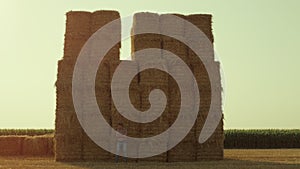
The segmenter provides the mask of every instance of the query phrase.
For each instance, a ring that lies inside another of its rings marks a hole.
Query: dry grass
[[[129,163],[118,163],[118,164],[111,162],[86,162],[66,163],[54,162],[54,160],[50,158],[32,158],[10,157],[0,157],[0,168],[11,168],[18,169],[29,168],[38,169],[36,168],[51,169],[55,168],[58,169],[85,169],[100,168],[115,169],[119,168],[130,169],[135,168],[150,169],[154,169],[158,168],[163,169],[196,169],[200,168],[211,169],[215,168],[218,169],[300,169],[300,149],[292,149],[270,150],[252,150],[225,150],[225,160],[219,161],[188,162],[163,163],[151,162]]]

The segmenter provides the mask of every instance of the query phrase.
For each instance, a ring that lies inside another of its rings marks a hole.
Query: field
[[[228,130],[225,130],[225,140],[224,144],[225,148],[230,149],[266,149],[287,148],[300,148],[300,130],[298,129],[290,129],[286,130],[282,129],[259,129],[241,130],[232,129]]]
[[[258,150],[252,149],[238,149],[225,149],[225,159],[221,161],[186,162],[166,163],[143,162],[141,163],[118,163],[118,164],[110,162],[84,162],[66,163],[56,162],[51,158],[40,158],[4,157],[0,157],[0,168],[12,168],[16,169],[31,168],[36,169],[40,168],[47,169],[90,169],[97,168],[114,169],[119,168],[130,169],[134,168],[151,169],[196,169],[201,168],[210,169],[214,168],[215,169],[300,169],[300,149],[267,149],[269,150],[262,149]]]

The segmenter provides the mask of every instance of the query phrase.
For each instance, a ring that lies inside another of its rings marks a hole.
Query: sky
[[[213,15],[213,32],[215,39],[215,49],[222,64],[225,84],[225,100],[224,104],[225,124],[225,129],[238,128],[300,128],[300,78],[298,74],[300,70],[300,24],[299,20],[300,12],[300,0],[226,0],[203,0],[199,1],[191,0],[131,0],[123,3],[119,0],[89,0],[85,1],[75,0],[62,1],[58,0],[28,0],[24,1],[12,0],[0,0],[0,7],[0,78],[0,128],[54,128],[55,114],[55,85],[57,70],[57,61],[62,58],[66,17],[65,13],[71,10],[93,11],[98,10],[118,10],[122,16],[132,15],[136,12],[178,13],[185,14],[208,13]],[[130,50],[122,49],[124,55]]]

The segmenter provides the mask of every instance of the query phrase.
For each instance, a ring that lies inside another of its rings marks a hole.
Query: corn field
[[[225,148],[230,149],[237,149],[235,148],[246,149],[259,148],[263,149],[278,148],[300,148],[300,129],[285,130],[273,129],[269,129],[247,130],[238,130],[234,129],[232,130],[225,130]]]

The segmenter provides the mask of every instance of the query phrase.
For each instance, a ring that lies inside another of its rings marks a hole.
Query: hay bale
[[[206,14],[192,14],[194,15],[190,15],[186,16],[187,21],[188,21],[193,24],[201,30],[208,38],[213,44],[214,41],[212,31],[212,15]],[[191,31],[187,28],[185,31],[185,36],[188,38],[193,37],[192,31]]]
[[[111,153],[110,153],[105,150],[104,150],[95,143],[84,133],[83,140],[83,148],[82,152],[83,160],[86,161],[104,161],[111,160]]]
[[[67,13],[66,30],[64,48],[64,58],[71,58],[75,60],[76,60],[78,54],[82,47],[90,36],[91,34],[91,29],[90,25],[91,19],[91,12],[71,11]]]
[[[157,32],[160,32],[159,17],[159,15],[155,13],[145,12],[140,12],[142,13],[138,13],[134,14],[133,19],[133,24],[132,31],[137,34],[144,32],[153,32],[153,30]]]
[[[102,27],[117,19],[121,18],[120,17],[119,13],[117,11],[105,10],[99,10],[101,11],[96,11],[91,14],[91,21],[90,25],[91,27],[91,31],[92,35],[94,33]],[[103,61],[110,60],[118,61],[119,59],[119,50],[121,46],[121,42],[120,42],[119,42],[106,54]],[[118,38],[121,41],[121,22],[119,19],[118,22],[113,22],[115,23],[114,28],[110,29],[108,35],[107,33],[107,37],[111,36],[113,34],[114,36],[118,36]]]
[[[185,17],[186,16],[175,14],[163,14],[159,16],[160,24],[160,30],[162,34],[166,34],[167,33],[173,36],[176,36],[181,35],[181,37],[183,37],[185,33],[185,25],[184,21],[179,20],[175,17],[180,17],[184,19]]]
[[[100,11],[96,11],[91,14],[91,21],[90,26],[91,24],[91,29],[92,33],[96,32],[99,29],[105,25],[115,20],[120,18],[120,14],[116,11],[108,10],[98,10]],[[119,21],[118,23],[116,26],[117,26],[114,31],[118,31],[120,35],[121,33],[121,28],[120,30],[121,24]]]
[[[190,15],[185,18],[190,22],[200,29],[209,40],[212,44],[214,41],[212,32],[212,28],[211,24],[212,20],[211,21],[212,17],[211,15],[196,14],[194,15]],[[209,44],[205,43],[208,42],[203,39],[199,45],[199,48],[202,52],[203,57],[205,57],[212,60],[214,59],[214,52],[210,47],[209,49]],[[188,57],[191,62],[195,64],[195,63],[199,62],[199,56],[197,56],[190,48],[188,51],[189,55]],[[191,40],[196,36],[192,34],[196,32],[191,31],[189,27],[186,27],[185,37],[187,40],[192,42]]]
[[[65,15],[67,16],[66,27],[66,35],[82,34],[86,34],[89,35],[91,18],[91,14],[90,12],[80,11],[70,11]]]
[[[174,54],[178,57],[185,61],[188,65],[189,64],[188,57],[188,53],[187,55],[188,50],[187,46],[177,39],[181,38],[185,38],[185,25],[184,21],[180,21],[174,18],[175,15],[176,17],[176,14],[164,14],[160,16],[160,30],[162,34],[166,34],[167,33],[172,36],[163,36],[161,37],[162,41],[162,49],[166,50],[173,53]],[[171,61],[167,54],[166,55],[164,51],[161,57],[169,61]],[[181,15],[177,15],[179,17],[185,18],[185,17]]]
[[[12,156],[21,155],[22,149],[22,144],[25,137],[26,136],[1,136],[0,139],[0,155],[3,156]]]
[[[83,149],[82,140],[82,132],[84,131],[78,132],[77,131],[78,134],[75,133],[77,132],[65,130],[68,131],[68,135],[67,133],[57,134],[55,134],[55,160],[58,161],[80,161],[83,159],[82,154]]]
[[[53,147],[51,149],[51,145],[53,145],[50,140],[54,139],[53,138],[53,136],[47,135],[43,135],[45,136],[41,136],[25,137],[25,138],[23,142],[23,148],[22,155],[29,156],[47,156],[52,155]]]
[[[48,150],[47,155],[52,156],[54,156],[55,152],[54,149],[55,151],[54,142],[54,135],[50,135],[52,136],[47,137],[48,143]]]

